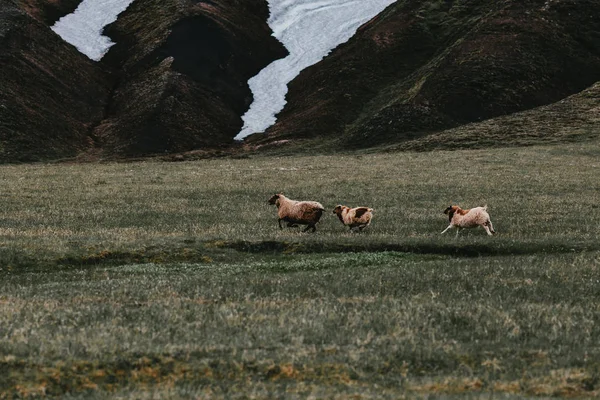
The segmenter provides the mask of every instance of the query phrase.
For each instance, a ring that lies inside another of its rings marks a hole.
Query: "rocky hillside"
[[[438,0],[432,1],[406,0],[397,2],[364,27],[347,43],[339,47],[320,63],[306,70],[290,84],[287,107],[278,115],[278,122],[264,134],[258,134],[248,140],[250,144],[289,143],[303,139],[335,140],[336,148],[353,148],[400,142],[420,137],[436,131],[515,112],[554,102],[585,89],[600,79],[600,0],[506,0],[491,2],[471,0]]]
[[[102,147],[104,154],[128,156],[178,152],[200,148],[212,148],[232,145],[234,137],[242,127],[241,117],[250,105],[252,98],[247,81],[273,60],[287,55],[284,48],[273,38],[267,24],[268,10],[266,0],[191,1],[187,0],[136,0],[107,30],[108,35],[118,44],[109,51],[103,62],[118,71],[118,81],[109,106],[107,117],[94,131]]]
[[[102,119],[105,105],[110,93],[110,80],[106,72],[66,43],[49,29],[48,23],[53,23],[60,14],[70,12],[73,7],[72,1],[14,0],[4,0],[0,5],[0,84],[0,161],[31,161],[72,157],[89,147],[90,143],[89,133],[92,126]]]
[[[117,43],[99,63],[91,61],[65,42],[49,28],[58,18],[72,11],[82,0],[5,0],[0,7],[0,162],[48,160],[83,155],[108,158],[141,156],[231,145],[242,125],[241,116],[253,99],[246,81],[269,63],[286,54],[284,48],[273,38],[266,22],[268,11],[266,0],[217,0],[208,2],[189,0],[137,0],[105,31]]]
[[[600,81],[583,91],[551,104],[524,111],[493,118],[480,122],[470,123],[389,146],[389,150],[418,151],[469,149],[497,147],[524,146],[539,144],[560,143],[582,141],[600,137]]]
[[[307,141],[328,151],[380,146],[423,150],[450,143],[448,134],[437,134],[445,130],[464,137],[463,144],[478,146],[478,130],[486,126],[496,133],[482,137],[479,144],[492,145],[510,140],[510,132],[492,129],[493,124],[472,124],[501,116],[528,115],[514,113],[557,102],[575,93],[588,93],[577,107],[557,107],[547,114],[597,109],[597,85],[589,92],[581,92],[600,80],[600,0],[504,0],[483,2],[475,0],[399,0],[366,25],[348,42],[338,47],[326,59],[302,72],[289,86],[288,103],[273,128],[248,138],[246,149],[267,148],[272,144],[286,143],[292,151]],[[0,10],[0,162],[70,159],[126,158],[162,154],[240,150],[232,140],[242,126],[241,117],[253,99],[246,81],[269,63],[286,55],[285,49],[272,37],[267,22],[267,0],[136,0],[105,32],[117,43],[100,62],[91,61],[49,29],[58,18],[73,11],[82,0],[2,0]],[[580,120],[593,125],[588,116],[577,119],[557,118],[566,125]],[[537,129],[531,140],[543,140],[547,130]]]
[[[73,12],[77,7],[81,0],[56,0],[52,1],[44,0],[19,0],[15,3],[29,15],[48,25],[52,25],[63,16]]]

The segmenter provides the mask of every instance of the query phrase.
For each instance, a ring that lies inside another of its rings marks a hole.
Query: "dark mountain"
[[[579,92],[587,95],[571,97],[561,106],[541,110],[561,127],[583,121],[587,129],[595,123],[590,110],[597,110],[597,85],[584,92],[600,79],[600,0],[504,0],[483,2],[475,0],[401,0],[362,27],[352,39],[336,49],[321,62],[302,72],[290,85],[287,105],[272,128],[247,139],[246,149],[267,148],[272,144],[286,143],[290,153],[310,141],[312,152],[320,146],[324,152],[377,146],[424,150],[450,143],[452,134],[462,136],[462,143],[472,146],[527,142],[561,136],[563,130],[536,130],[531,136],[519,129],[517,118],[529,118],[522,126],[534,127],[542,114],[514,114],[554,103]],[[268,9],[266,0],[136,0],[105,32],[117,43],[100,62],[91,61],[49,29],[58,18],[73,11],[82,0],[3,0],[0,4],[0,162],[51,160],[66,158],[92,159],[123,158],[186,152],[242,151],[232,140],[242,126],[241,117],[253,99],[246,81],[269,63],[287,53],[273,37],[267,23]],[[515,128],[512,132],[493,128],[494,123],[473,124],[507,115],[502,123]],[[572,118],[567,113],[584,113],[586,117]]]
[[[73,12],[82,0],[56,0],[52,1],[44,0],[18,0],[16,3],[26,12],[31,16],[48,25],[52,25],[61,18],[61,17]]]
[[[246,81],[273,60],[286,55],[284,48],[273,38],[267,24],[268,10],[266,0],[220,0],[210,1],[178,0],[136,0],[106,31],[117,43],[99,64],[90,60],[64,41],[48,27],[60,17],[74,10],[81,0],[6,0],[0,4],[0,156],[0,162],[48,160],[77,156],[113,158],[170,153],[202,148],[212,149],[231,145],[242,125],[241,116],[253,99]]]
[[[107,117],[94,131],[101,143],[105,154],[128,156],[178,152],[201,148],[212,148],[232,145],[234,137],[242,127],[241,117],[253,100],[246,81],[275,59],[286,55],[284,48],[273,38],[267,24],[268,10],[266,0],[193,1],[183,0],[137,0],[105,31],[117,43],[102,61],[119,72],[119,79],[108,109]]]
[[[523,146],[539,144],[554,144],[579,141],[600,137],[600,81],[585,90],[554,103],[523,111],[460,126],[388,146],[390,150],[430,151],[435,149],[446,150],[517,146]]]
[[[588,87],[600,79],[600,0],[507,0],[488,2],[473,0],[440,0],[434,1],[406,0],[397,2],[367,24],[347,43],[338,47],[322,62],[305,70],[290,84],[286,107],[278,117],[278,122],[264,134],[256,134],[247,141],[251,144],[258,145],[286,140],[290,143],[303,139],[334,140],[336,148],[350,148],[402,142],[448,128],[515,112],[554,102]]]
[[[47,1],[29,1],[3,0],[0,6],[0,161],[31,161],[73,157],[90,146],[89,132],[92,126],[101,120],[110,90],[110,79],[104,70],[93,63],[49,29],[47,23],[52,23],[60,14],[72,11],[73,2]]]

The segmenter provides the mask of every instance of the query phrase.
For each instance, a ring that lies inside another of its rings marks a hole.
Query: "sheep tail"
[[[325,210],[324,208],[318,208],[315,210],[316,220],[318,222],[320,220]]]

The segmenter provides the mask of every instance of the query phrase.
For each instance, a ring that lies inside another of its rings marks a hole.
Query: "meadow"
[[[600,143],[597,139],[583,143],[496,149],[419,152],[374,152],[312,156],[221,158],[183,162],[74,163],[6,165],[0,167],[0,399],[52,396],[79,398],[447,398],[598,397],[600,388]],[[275,208],[266,199],[280,191],[293,199],[319,200],[328,210],[313,235],[290,227],[279,231]],[[448,224],[443,210],[452,203],[467,208],[487,204],[497,235],[489,238],[482,229],[439,235]],[[372,226],[360,234],[348,232],[331,212],[337,204],[375,208]]]

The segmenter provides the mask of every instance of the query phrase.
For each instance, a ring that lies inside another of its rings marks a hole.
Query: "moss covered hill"
[[[319,147],[324,151],[380,146],[398,149],[426,149],[457,146],[457,135],[462,146],[489,146],[512,141],[515,145],[573,137],[573,131],[590,135],[597,121],[591,117],[598,109],[598,86],[591,86],[600,79],[600,0],[399,0],[359,30],[351,40],[337,48],[321,62],[302,72],[290,85],[287,104],[275,126],[248,139],[246,149],[267,148],[274,143],[288,143],[283,152],[306,151],[297,146],[311,141],[311,151]],[[105,32],[117,43],[99,63],[91,61],[49,29],[58,18],[73,11],[82,0],[2,0],[0,6],[0,162],[131,157],[187,152],[240,151],[232,139],[242,127],[241,117],[253,99],[246,81],[287,51],[272,37],[267,22],[267,0],[136,0]]]
[[[127,157],[176,152],[202,148],[212,149],[229,145],[242,126],[241,116],[252,100],[246,81],[275,59],[285,55],[285,49],[273,38],[266,22],[268,11],[266,0],[217,0],[208,2],[189,0],[136,0],[105,32],[117,43],[100,62],[91,61],[53,32],[50,27],[57,19],[73,11],[82,0],[3,0],[0,6],[0,162],[50,160],[76,156]]]
[[[285,141],[287,145],[317,138],[326,146],[350,148],[414,141],[433,132],[553,103],[587,88],[600,79],[600,0],[512,0],[490,1],[466,0],[403,0],[394,4],[365,26],[347,43],[339,47],[320,63],[304,71],[290,84],[286,107],[280,114],[276,125],[267,130],[267,134],[256,134],[248,140],[252,146]],[[486,145],[503,142],[507,137],[497,132],[486,137]],[[421,141],[418,149],[430,148]],[[544,135],[543,130],[536,136],[541,139]],[[436,148],[432,140],[428,145]]]
[[[222,147],[233,144],[233,138],[242,127],[241,115],[246,111],[252,100],[247,81],[272,61],[287,54],[283,46],[273,38],[267,24],[268,10],[266,0],[232,0],[210,1],[172,0],[137,0],[105,31],[117,44],[109,52],[102,62],[119,71],[119,79],[108,108],[106,119],[93,130],[105,155],[135,156],[148,154],[180,152],[193,149]]]
[[[0,161],[30,161],[74,156],[88,147],[90,126],[102,119],[104,107],[110,92],[109,77],[103,69],[93,63],[51,31],[49,27],[61,15],[72,11],[75,6],[74,1],[16,0],[3,0],[0,5]]]
[[[53,24],[63,16],[74,11],[80,2],[80,0],[56,0],[52,1],[44,0],[16,0],[18,1],[7,0],[7,2],[19,5],[21,8],[31,16],[49,25]]]

